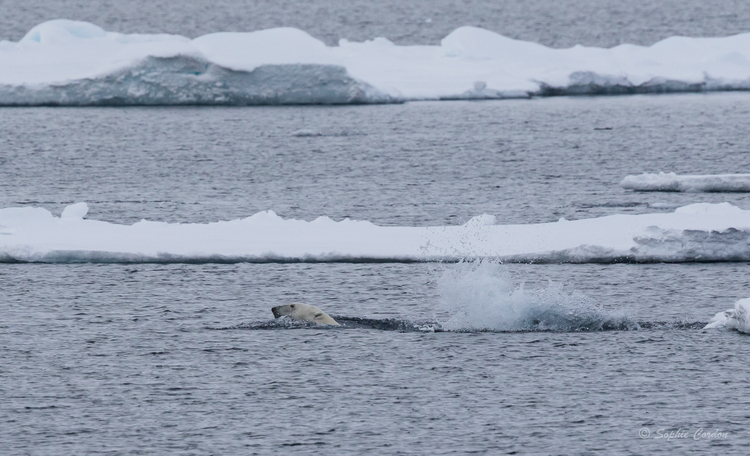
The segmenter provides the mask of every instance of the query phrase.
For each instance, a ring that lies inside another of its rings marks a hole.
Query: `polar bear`
[[[292,303],[294,304],[273,307],[271,310],[275,318],[279,318],[283,316],[288,316],[294,320],[311,321],[320,324],[341,326],[334,319],[317,307],[301,303]]]

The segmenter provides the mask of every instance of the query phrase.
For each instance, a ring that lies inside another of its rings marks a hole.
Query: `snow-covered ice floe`
[[[624,44],[608,49],[578,46],[567,49],[552,49],[536,43],[516,40],[476,27],[460,27],[436,45],[398,46],[383,37],[360,43],[341,40],[338,46],[330,46],[295,28],[278,28],[245,33],[214,33],[193,39],[169,34],[124,34],[108,32],[90,23],[56,19],[34,27],[20,42],[0,41],[0,105],[299,104],[330,104],[398,102],[410,100],[528,97],[538,95],[648,93],[750,89],[750,33],[718,38],[670,37],[649,47]]]
[[[725,327],[731,329],[735,329],[741,332],[750,334],[750,297],[736,302],[734,308],[726,311],[717,313],[709,322],[704,329]]]
[[[625,188],[640,191],[690,192],[750,192],[750,174],[695,175],[678,175],[674,173],[659,172],[658,174],[644,173],[640,175],[630,175],[625,177],[620,185]]]
[[[615,215],[584,220],[520,225],[497,225],[494,216],[481,215],[460,226],[410,227],[378,226],[370,222],[345,219],[339,223],[323,216],[312,221],[284,220],[271,211],[261,212],[244,219],[203,224],[186,224],[145,221],[127,225],[84,219],[88,209],[85,202],[66,207],[60,217],[55,217],[46,209],[29,207],[0,209],[0,262],[233,262],[368,261],[391,262],[429,261],[456,261],[466,259],[492,259],[511,262],[651,262],[750,261],[750,212],[726,203],[716,204],[699,203],[679,208],[672,213],[633,215]]]

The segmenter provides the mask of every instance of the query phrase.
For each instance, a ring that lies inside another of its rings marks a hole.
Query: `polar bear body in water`
[[[301,303],[295,303],[293,304],[273,307],[271,310],[275,318],[279,318],[283,316],[288,316],[294,320],[309,321],[320,324],[341,326],[334,319],[317,307]]]

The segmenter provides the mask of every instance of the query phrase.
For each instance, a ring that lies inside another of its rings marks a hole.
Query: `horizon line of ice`
[[[169,34],[125,34],[108,32],[91,23],[58,19],[35,26],[18,42],[0,41],[0,106],[35,105],[141,105],[224,104],[228,105],[385,103],[418,100],[513,98],[539,96],[591,94],[614,94],[750,90],[750,33],[718,38],[670,37],[648,47],[624,44],[609,49],[579,46],[561,50],[513,39],[474,26],[460,27],[441,40],[440,45],[396,45],[383,37],[359,43],[341,40],[338,46],[330,46],[295,28],[277,28],[244,33],[236,32],[213,33],[193,39]]]
[[[259,262],[421,262],[493,259],[507,262],[600,263],[627,262],[691,262],[750,261],[750,212],[727,203],[715,204],[702,203],[681,207],[670,213],[631,215],[616,215],[582,220],[520,225],[499,225],[494,216],[481,215],[460,226],[409,227],[381,226],[365,221],[344,220],[336,222],[324,216],[309,222],[279,217],[270,210],[243,219],[203,224],[198,223],[186,224],[145,221],[127,225],[84,219],[88,209],[85,202],[66,207],[60,217],[55,217],[46,209],[29,207],[0,209],[0,262],[32,262],[55,263],[88,262],[134,263]]]
[[[658,174],[648,173],[626,176],[620,183],[621,187],[638,191],[685,192],[750,192],[750,174],[691,175],[678,175],[672,172],[659,172]]]

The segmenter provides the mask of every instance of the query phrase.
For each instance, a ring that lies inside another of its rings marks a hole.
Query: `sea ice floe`
[[[589,219],[532,224],[503,225],[492,215],[477,216],[464,225],[420,227],[379,226],[369,222],[345,219],[337,222],[325,216],[309,221],[282,218],[271,211],[264,211],[243,219],[210,223],[169,223],[146,220],[130,225],[83,219],[89,209],[84,202],[66,207],[59,219],[43,208],[0,208],[0,260],[5,261],[47,262],[228,262],[323,261],[453,261],[490,258],[508,262],[627,262],[750,261],[750,212],[727,203],[715,204],[700,203],[681,207],[670,213],[631,215],[621,214]]]
[[[222,105],[383,103],[416,100],[502,98],[574,94],[612,94],[739,90],[750,90],[750,33],[718,38],[671,37],[648,47],[625,44],[608,49],[576,46],[564,50],[509,38],[477,27],[459,27],[436,45],[397,45],[382,37],[360,43],[341,40],[338,46],[328,46],[303,31],[292,28],[279,28],[241,33],[213,33],[193,39],[170,34],[124,34],[106,31],[91,23],[57,19],[36,26],[19,42],[0,41],[0,105],[109,105],[218,104]]]
[[[623,188],[641,191],[684,192],[750,192],[750,174],[729,174],[707,175],[680,175],[670,172],[660,172],[656,174],[648,173],[626,176],[620,184]]]

